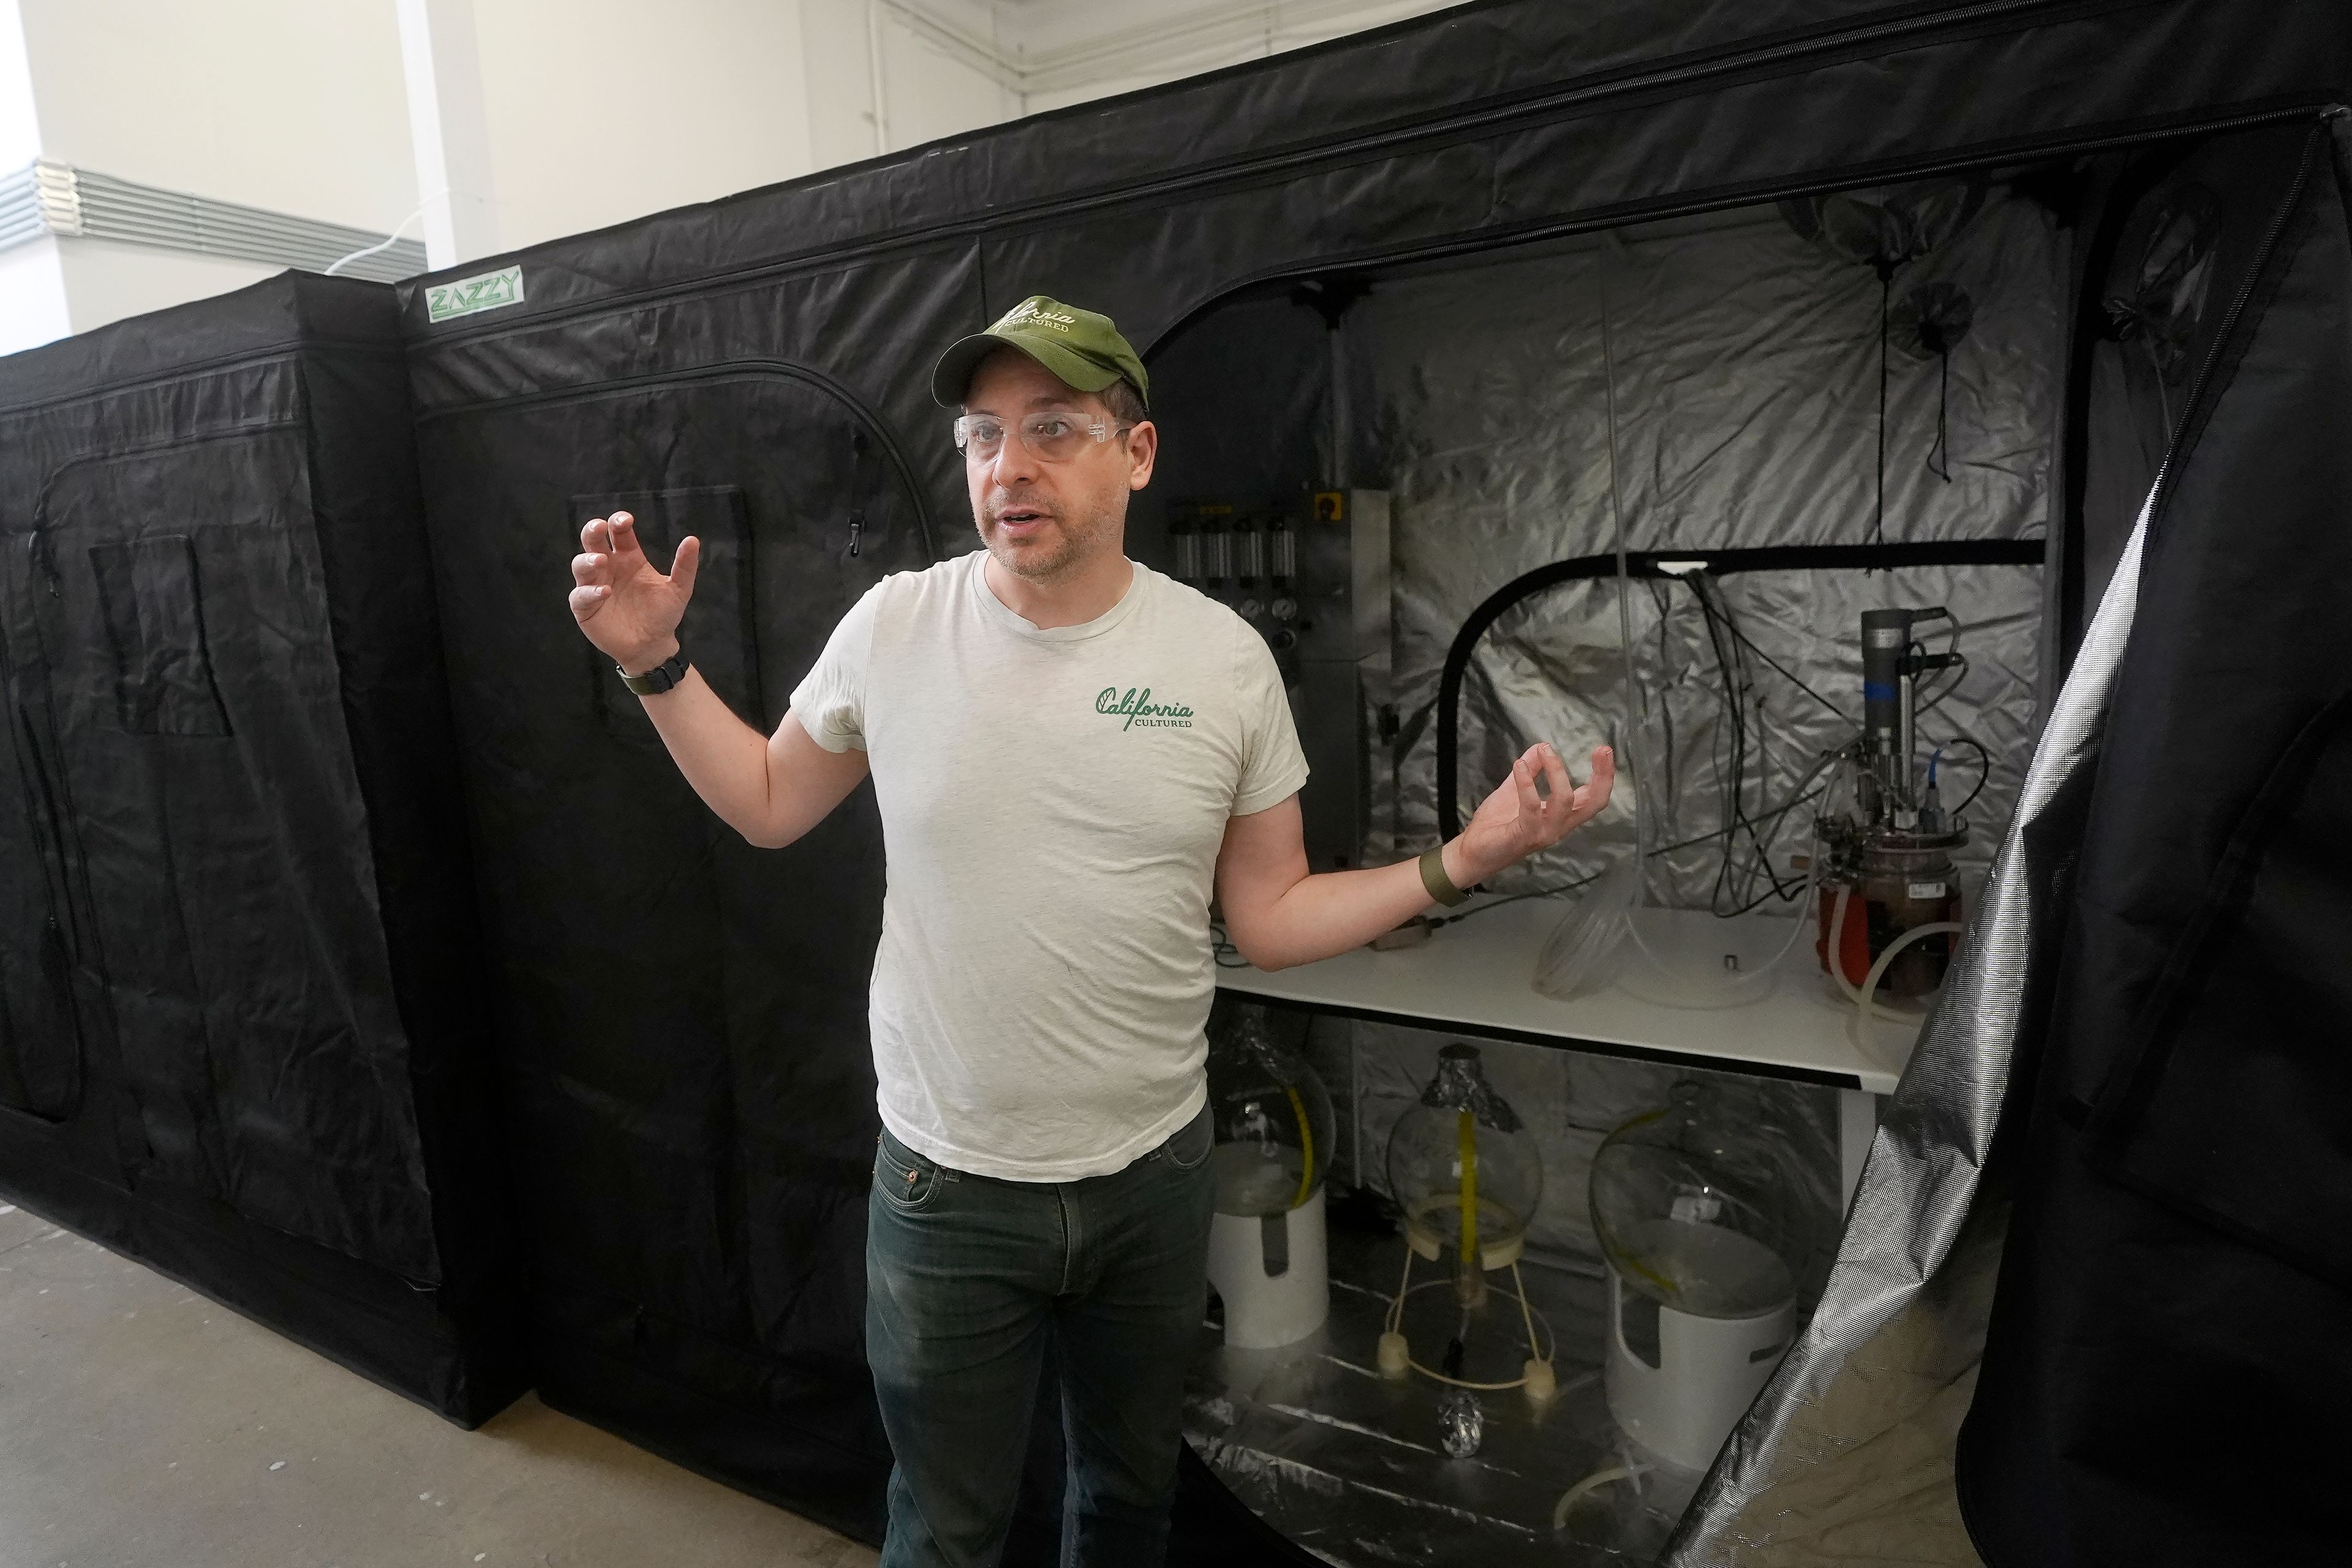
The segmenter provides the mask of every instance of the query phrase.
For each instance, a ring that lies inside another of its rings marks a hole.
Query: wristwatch
[[[690,667],[681,647],[668,660],[640,674],[633,675],[616,664],[615,668],[628,689],[637,695],[647,696],[666,692],[677,685]]]

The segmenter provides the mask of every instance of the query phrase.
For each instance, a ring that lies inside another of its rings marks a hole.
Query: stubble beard
[[[1060,510],[1047,508],[1033,501],[1015,501],[1010,499],[990,509],[991,521],[1003,510],[1024,507],[1042,511],[1052,520],[1056,542],[1052,548],[1021,550],[1001,544],[985,527],[980,530],[982,542],[999,565],[1014,575],[1034,583],[1048,582],[1076,566],[1087,553],[1088,546],[1105,531],[1108,520],[1099,516],[1077,520]]]

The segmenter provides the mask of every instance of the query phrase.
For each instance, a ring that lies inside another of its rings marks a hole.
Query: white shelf
[[[1822,971],[1809,933],[1759,982],[1729,981],[1724,956],[1736,955],[1741,973],[1755,974],[1790,938],[1791,921],[1761,913],[1723,921],[1701,911],[1643,910],[1639,928],[1657,963],[1630,951],[1618,984],[1571,1002],[1557,1001],[1533,989],[1537,956],[1573,900],[1533,898],[1500,905],[1439,930],[1417,946],[1388,952],[1360,949],[1318,963],[1266,974],[1253,968],[1221,968],[1219,987],[1261,998],[1416,1026],[1814,1082],[1880,1096],[1893,1092],[1916,1026],[1874,1022],[1872,1055],[1856,1049],[1848,1025],[1854,1009]],[[1723,995],[1727,983],[1740,988],[1730,1005],[1689,1005]]]

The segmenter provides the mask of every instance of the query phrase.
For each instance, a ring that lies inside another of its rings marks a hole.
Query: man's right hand
[[[642,550],[630,512],[617,510],[609,517],[592,520],[582,530],[583,552],[572,560],[575,584],[569,596],[570,608],[587,638],[633,676],[661,664],[679,649],[676,633],[692,593],[698,561],[699,541],[691,535],[680,541],[668,575],[656,570]]]

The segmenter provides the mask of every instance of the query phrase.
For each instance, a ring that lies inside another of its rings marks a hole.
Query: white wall
[[[1426,13],[1460,0],[800,0],[811,72],[809,90],[813,159],[820,168],[920,144],[999,121],[1169,81]],[[882,43],[881,102],[884,135],[877,135],[870,37]]]
[[[236,0],[236,4],[187,4],[181,0],[5,0],[0,6],[0,168],[18,168],[37,156],[149,185],[383,232],[402,222],[417,205],[396,30],[389,0]],[[247,284],[278,268],[178,250],[64,236],[0,252],[0,345],[11,350]],[[22,89],[7,90],[14,50],[21,45]]]
[[[1029,78],[1023,110],[1031,114],[1136,89],[1321,42],[1457,4],[1461,0],[1265,0],[1261,3],[1213,0],[1145,5],[1090,4],[1088,0],[1013,0],[1020,26],[1013,58]]]
[[[1003,79],[1012,73],[975,63],[970,51],[951,48],[909,23],[905,12],[882,5],[875,10],[885,65],[881,89],[889,150],[895,151],[963,133],[1018,117],[1023,111],[1022,96]]]
[[[386,232],[417,205],[397,31],[391,0],[18,0],[35,90],[41,155],[131,181],[321,220]]]
[[[806,82],[805,103],[812,169],[830,168],[872,157],[881,149],[874,120],[868,0],[799,0]]]
[[[22,167],[40,154],[40,142],[30,73],[17,0],[0,0],[0,171],[12,171]]]
[[[53,341],[72,331],[58,239],[45,237],[0,251],[0,353],[9,353]]]
[[[799,0],[473,0],[501,247],[520,247],[796,176],[813,169]]]
[[[996,58],[1003,49],[996,16],[983,0],[928,0],[921,15],[940,16],[946,28],[923,29],[914,15],[887,0],[800,0],[805,56],[812,168],[830,168],[999,122],[1023,112],[1013,68]],[[942,37],[964,39],[961,45],[944,44]]]

